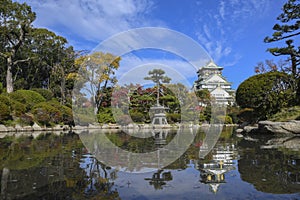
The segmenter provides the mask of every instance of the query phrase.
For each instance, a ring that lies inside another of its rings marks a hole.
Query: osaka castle
[[[212,61],[210,61],[207,65],[200,68],[197,72],[198,76],[198,80],[196,80],[194,84],[194,88],[197,92],[199,90],[203,90],[207,89],[210,93],[211,97],[215,100],[216,103],[226,105],[233,105],[235,101],[235,92],[236,91],[231,88],[232,83],[228,82],[224,76],[222,76],[222,73],[223,67],[218,66]]]

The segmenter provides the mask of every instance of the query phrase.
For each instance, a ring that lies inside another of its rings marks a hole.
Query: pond
[[[217,140],[209,142],[207,138],[210,133],[202,129],[196,129],[149,131],[140,131],[133,133],[129,133],[121,131],[107,130],[82,131],[78,133],[60,133],[56,132],[46,133],[2,134],[0,140],[1,199],[160,199],[300,199],[300,139],[296,137],[289,137],[258,136],[237,137],[232,127],[223,129]]]

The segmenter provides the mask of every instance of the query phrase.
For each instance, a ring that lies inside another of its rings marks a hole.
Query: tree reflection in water
[[[99,199],[114,199],[119,196],[117,191],[111,190],[112,182],[116,177],[115,173],[89,156],[85,156],[87,152],[79,139],[78,135],[72,133],[68,134],[53,134],[41,133],[34,139],[31,134],[26,134],[20,137],[12,137],[6,136],[0,140],[0,158],[1,162],[0,167],[2,173],[1,178],[1,199],[81,199],[97,197]]]
[[[241,150],[239,153],[241,158],[238,162],[238,166],[241,176],[242,180],[246,181],[254,185],[256,189],[260,191],[269,193],[278,194],[293,193],[300,192],[300,153],[299,149],[300,143],[298,144],[299,138],[293,138],[291,139],[297,141],[298,148],[292,148],[296,146],[293,146],[276,149],[266,149],[262,148],[265,144],[265,142],[255,142],[247,140],[242,140],[239,144]],[[260,136],[259,141],[263,141],[266,139],[261,137]],[[291,143],[291,140],[288,141]]]
[[[165,170],[159,170],[153,174],[152,178],[145,178],[146,181],[149,181],[149,183],[151,186],[152,184],[155,189],[156,190],[163,189],[163,186],[165,186],[167,181],[171,181],[173,179],[172,175],[170,171],[164,172],[163,171]]]
[[[239,138],[235,137],[232,130],[224,129],[216,145],[207,155],[202,158],[199,152],[205,144],[206,135],[203,131],[184,133],[185,134],[196,134],[194,141],[184,154],[175,161],[162,169],[155,168],[154,172],[137,175],[123,173],[98,161],[85,147],[77,134],[43,133],[38,135],[29,133],[19,137],[7,135],[0,139],[0,155],[1,199],[130,199],[134,198],[149,199],[153,198],[174,199],[197,199],[202,198],[207,199],[247,199],[256,198],[299,199],[300,183],[300,165],[299,138],[292,138],[284,139],[283,145],[275,145],[275,141],[282,141],[282,137],[278,139],[261,137],[253,138]],[[125,148],[130,151],[151,151],[164,148],[164,142],[168,143],[176,133],[166,131],[150,133],[151,138],[146,139],[137,139],[120,132],[104,134],[118,146]],[[92,145],[99,135],[90,139]],[[110,159],[121,160],[116,154]],[[136,160],[130,160],[134,165]],[[100,144],[95,150],[104,145]],[[271,148],[265,144],[272,144]],[[179,144],[184,137],[179,139]]]

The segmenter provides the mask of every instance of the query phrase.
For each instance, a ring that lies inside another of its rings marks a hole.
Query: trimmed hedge
[[[54,96],[53,92],[47,89],[37,88],[33,88],[32,91],[34,91],[38,93],[44,97],[46,101],[50,101]]]
[[[51,105],[47,102],[43,102],[36,104],[33,109],[33,113],[35,121],[36,121],[43,125],[50,126],[62,122],[62,114],[60,110],[55,107]]]
[[[130,116],[134,123],[135,122],[144,122],[145,121],[145,117],[144,114],[138,111],[130,111]]]
[[[0,83],[0,94],[2,94],[4,90],[2,83]]]
[[[11,106],[12,114],[13,112],[15,116],[19,117],[24,114],[26,113],[26,106],[23,104],[17,101],[13,100],[11,102]]]
[[[34,91],[28,90],[17,90],[17,91],[10,93],[9,96],[12,99],[21,103],[25,105],[26,109],[26,111],[28,111],[32,108],[37,104],[43,102],[45,102],[45,98],[40,94]]]
[[[46,102],[50,105],[61,111],[62,119],[61,123],[62,122],[67,125],[73,124],[73,116],[72,109],[69,107],[61,105],[57,100],[53,99],[51,99],[53,100]]]
[[[68,125],[74,125],[73,120],[72,109],[66,106],[60,105],[59,101],[53,100],[52,100],[47,102],[42,102],[38,104],[35,105],[32,111],[35,120],[43,125],[50,126],[54,124],[57,124],[62,123]]]
[[[10,110],[9,106],[0,101],[0,122],[4,122],[3,121],[11,119]]]
[[[32,125],[34,121],[47,126],[51,126],[55,124],[59,124],[74,125],[73,118],[72,109],[69,107],[61,105],[58,101],[52,98],[53,94],[49,90],[43,89],[33,89],[36,91],[26,90],[18,90],[7,95],[0,94],[0,122],[3,123],[13,118],[18,121],[22,124],[28,125]],[[46,99],[51,99],[51,100],[46,102]]]
[[[0,94],[0,102],[8,106],[10,106],[10,101],[9,97],[8,97],[4,95]]]
[[[280,111],[281,109],[289,107],[294,106],[297,100],[296,91],[295,91],[293,82],[291,81],[292,77],[288,74],[281,72],[269,72],[262,74],[255,75],[249,78],[240,84],[236,92],[236,101],[238,105],[242,108],[251,108],[256,115],[253,115],[254,119],[250,119],[253,121],[257,121],[269,119],[273,115]]]

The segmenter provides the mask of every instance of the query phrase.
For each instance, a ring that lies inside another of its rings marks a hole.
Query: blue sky
[[[208,53],[217,65],[224,67],[223,75],[233,84],[233,88],[237,88],[239,84],[250,76],[254,75],[254,67],[257,63],[266,59],[279,60],[266,51],[267,48],[275,46],[277,44],[266,44],[262,41],[266,36],[270,36],[273,32],[272,27],[277,22],[276,18],[281,12],[281,8],[285,1],[281,0],[178,0],[43,0],[39,1],[35,0],[20,0],[20,2],[25,2],[30,5],[37,14],[37,18],[34,23],[35,27],[44,27],[68,39],[69,43],[74,46],[76,50],[92,50],[102,41],[117,33],[134,28],[147,27],[162,27],[174,30],[185,34],[193,39],[201,45]],[[166,54],[154,53],[151,57],[143,60],[159,62],[160,59],[164,59],[164,64],[176,65],[176,60],[172,60],[172,56]],[[135,65],[141,65],[140,59],[137,63],[135,58],[130,67],[128,65],[128,60],[121,63],[121,67],[129,68]]]

